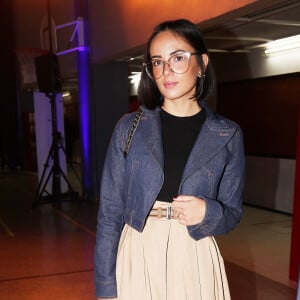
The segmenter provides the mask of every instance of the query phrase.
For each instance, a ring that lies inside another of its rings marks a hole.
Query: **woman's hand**
[[[190,225],[194,225],[198,224],[202,222],[204,218],[206,210],[206,203],[203,199],[192,196],[183,195],[179,195],[179,196],[173,198],[174,201],[172,203],[172,208],[179,223],[185,225],[189,226]]]

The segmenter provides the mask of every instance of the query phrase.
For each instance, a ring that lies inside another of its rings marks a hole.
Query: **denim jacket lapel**
[[[185,167],[182,179],[182,182],[192,174],[199,169],[222,149],[226,145],[233,135],[236,129],[236,128],[230,126],[222,120],[218,120],[208,108],[207,113],[207,117],[199,134],[191,152]]]
[[[156,110],[155,112],[151,113],[145,113],[142,117],[140,124],[140,128],[143,139],[145,144],[153,156],[154,158],[158,163],[162,171],[164,166],[163,157],[162,137],[161,132],[161,122],[159,114]]]

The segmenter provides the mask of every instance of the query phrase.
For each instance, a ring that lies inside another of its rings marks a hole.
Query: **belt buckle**
[[[170,206],[169,205],[166,209],[166,219],[170,220],[172,217],[172,207]]]

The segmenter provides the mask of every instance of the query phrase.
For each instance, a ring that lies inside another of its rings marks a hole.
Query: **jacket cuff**
[[[219,219],[217,216],[221,215],[221,212],[217,213],[219,209],[220,211],[220,206],[216,201],[206,198],[202,197],[200,197],[206,201],[206,212],[204,218],[201,223],[195,225],[187,226],[190,236],[196,240],[198,240],[207,236],[214,235],[214,230],[218,223]]]
[[[116,281],[110,281],[112,282],[107,282],[103,283],[99,282],[95,282],[95,292],[96,298],[116,298],[117,296],[117,286]]]

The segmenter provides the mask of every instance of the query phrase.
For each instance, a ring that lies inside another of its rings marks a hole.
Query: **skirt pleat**
[[[176,219],[167,220],[150,217],[147,220],[144,230],[140,233],[126,224],[121,235],[117,260],[117,272],[118,300],[230,300],[230,295],[223,261],[214,237],[207,237],[200,240],[196,241],[189,236],[186,226],[179,224]],[[166,207],[168,203],[156,201],[155,206]]]

